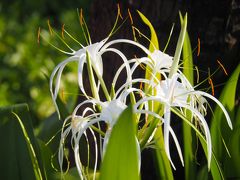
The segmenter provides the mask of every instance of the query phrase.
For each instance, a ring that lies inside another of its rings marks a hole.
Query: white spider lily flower
[[[98,154],[98,150],[97,141],[94,133],[92,129],[92,125],[93,125],[102,121],[102,122],[106,123],[107,127],[103,142],[103,146],[100,145],[100,150],[102,158],[103,157],[106,149],[109,138],[111,134],[112,129],[120,115],[124,110],[127,106],[120,97],[111,101],[103,102],[93,99],[86,100],[78,105],[74,110],[71,116],[66,119],[64,123],[64,126],[71,120],[67,127],[63,127],[61,135],[61,141],[59,149],[59,154],[58,152],[60,166],[62,166],[63,159],[64,145],[65,140],[71,131],[72,135],[71,136],[71,143],[73,148],[76,165],[79,175],[82,179],[87,178],[82,165],[79,151],[80,147],[79,143],[82,136],[84,136],[88,144],[88,137],[86,131],[88,128],[91,134],[94,138],[95,148],[95,155],[94,176],[94,180],[97,166]],[[101,107],[101,113],[95,112],[94,108],[88,107],[83,111],[82,115],[77,115],[77,111],[89,104],[93,106],[97,106],[97,105]],[[140,147],[138,142],[136,138],[136,143],[138,144],[139,150],[138,149],[139,158],[140,160]],[[100,139],[101,142],[101,136]]]
[[[98,80],[98,87],[97,91],[99,91],[99,81],[103,82],[102,78],[103,74],[103,68],[102,55],[107,52],[111,52],[115,53],[119,55],[123,61],[123,63],[127,73],[127,77],[126,81],[131,81],[130,68],[128,61],[124,54],[120,51],[118,49],[109,47],[112,43],[111,44],[111,40],[106,47],[106,44],[103,49],[103,46],[106,42],[109,39],[107,38],[100,42],[88,45],[89,46],[83,47],[77,51],[72,51],[74,52],[70,53],[71,56],[60,63],[55,67],[50,77],[50,90],[54,104],[56,107],[58,114],[59,112],[56,101],[60,87],[61,77],[63,71],[66,65],[70,62],[77,62],[78,64],[78,84],[81,91],[87,99],[89,97],[85,91],[84,85],[83,82],[83,72],[84,64],[87,63],[87,52],[89,55],[89,57],[93,68],[97,76]],[[54,88],[53,86],[53,82],[56,75],[55,86]],[[125,42],[127,40],[121,39],[120,38],[120,43],[121,41]]]
[[[86,125],[87,126],[90,119],[94,117],[97,117],[97,114],[95,114],[87,116],[86,113],[90,112],[91,114],[94,110],[90,108],[86,108],[83,113],[82,116],[70,116],[65,119],[62,130],[61,135],[60,144],[58,154],[58,158],[61,172],[63,172],[62,165],[63,164],[64,152],[65,141],[67,137],[70,133],[72,133],[71,138],[71,143],[74,150],[75,159],[77,168],[79,173],[79,176],[82,178],[86,176],[84,173],[79,154],[79,144],[77,143],[80,139],[79,135],[80,136],[84,135],[86,142],[87,142],[88,152],[89,154],[88,136],[86,132],[81,130],[84,129]],[[95,158],[94,171],[96,173],[97,165],[98,152],[97,141],[95,135],[91,127],[89,126],[90,133],[93,138],[95,146]],[[95,173],[94,173],[94,177],[95,177]]]
[[[162,69],[169,69],[172,65],[173,61],[173,57],[169,56],[168,54],[164,53],[159,50],[155,50],[152,54],[151,52],[151,57],[150,57],[153,62],[153,64],[152,68],[153,72],[151,73],[155,74],[155,73],[160,71]]]
[[[132,75],[137,68],[138,67],[142,65],[140,64],[143,64],[149,67],[153,78],[157,74],[155,73],[160,73],[165,77],[167,77],[166,73],[169,72],[173,62],[173,57],[172,57],[165,53],[159,50],[153,50],[155,51],[151,53],[151,52],[145,49],[141,46],[141,45],[137,47],[141,48],[148,56],[149,57],[135,58],[128,60],[129,64],[133,64],[133,66],[131,68],[131,73]],[[125,68],[124,65],[124,64],[119,67],[118,72],[119,73]],[[116,84],[117,79],[114,79],[112,84]],[[117,76],[115,77],[117,78]]]
[[[122,112],[127,106],[127,105],[122,102],[118,99],[115,99],[109,102],[107,101],[102,103],[102,109],[100,117],[101,119],[105,119],[107,123],[111,127],[113,127],[116,122],[116,120],[117,120],[119,116]]]
[[[157,95],[148,95],[136,103],[135,108],[136,112],[151,114],[159,119],[163,122],[164,126],[164,140],[165,150],[168,157],[174,169],[175,169],[174,165],[171,159],[169,147],[169,133],[172,134],[174,140],[177,147],[178,142],[175,136],[172,132],[171,123],[171,108],[176,107],[174,108],[179,108],[181,113],[185,116],[183,109],[187,109],[191,111],[196,120],[202,125],[207,144],[207,148],[208,152],[207,156],[208,162],[208,167],[210,167],[211,158],[212,152],[212,148],[211,137],[208,125],[204,117],[206,114],[206,110],[204,104],[208,101],[203,97],[206,97],[216,102],[223,111],[229,126],[232,130],[232,124],[229,116],[226,110],[220,102],[214,97],[204,92],[200,91],[195,91],[194,89],[182,73],[176,73],[170,78],[160,81],[159,84],[152,83],[150,80],[149,83],[152,87],[156,89]],[[142,110],[138,108],[141,104],[151,102],[149,101],[153,101],[160,102],[164,107],[164,111],[163,118],[161,118],[149,110],[148,109]],[[183,164],[182,157],[182,153],[178,147],[178,153]]]
[[[155,63],[159,62],[157,66],[162,67],[162,64],[167,65],[167,67],[171,64],[167,55],[159,51],[154,51],[154,53],[150,53],[150,51],[146,48],[140,44],[134,41],[126,39],[119,39],[108,42],[108,38],[107,38],[99,42],[89,45],[85,47],[83,45],[80,50],[71,52],[73,53],[67,53],[71,56],[60,63],[55,67],[50,77],[50,90],[54,104],[59,115],[59,109],[58,109],[56,101],[60,87],[62,73],[66,65],[71,62],[78,62],[78,84],[81,91],[85,97],[89,99],[89,97],[85,90],[83,82],[83,72],[84,64],[87,63],[87,57],[86,53],[88,52],[91,63],[94,70],[97,76],[98,80],[98,87],[97,91],[99,91],[99,80],[102,81],[103,71],[103,67],[102,56],[104,53],[111,52],[115,53],[119,55],[123,62],[122,66],[119,69],[114,77],[113,82],[113,87],[115,87],[116,82],[122,70],[126,68],[127,75],[126,82],[130,82],[132,78],[132,74],[134,70],[134,66],[130,71],[130,65],[131,61],[128,61],[124,54],[119,50],[115,48],[109,47],[115,44],[121,43],[125,43],[139,48],[149,56],[151,56],[154,62],[156,62],[151,66],[154,67]],[[160,53],[164,57],[162,61],[157,58]],[[55,78],[55,87],[53,87],[54,80]],[[149,58],[145,60],[149,61]],[[128,85],[131,86],[131,83]],[[136,62],[137,60],[133,60]]]
[[[106,41],[108,39],[104,39],[103,41],[84,47],[77,51],[73,51],[73,52],[70,57],[66,59],[57,65],[54,69],[50,77],[50,90],[52,97],[54,103],[59,114],[59,111],[56,103],[56,101],[60,87],[61,77],[63,71],[66,65],[70,62],[78,62],[78,84],[80,89],[85,96],[88,97],[85,91],[83,84],[83,69],[84,65],[86,62],[86,52],[88,52],[92,62],[93,67],[96,72],[97,73],[101,75],[103,74],[103,68],[101,56],[97,55],[100,50],[102,46]],[[56,75],[56,81],[54,89],[53,87],[53,82]]]

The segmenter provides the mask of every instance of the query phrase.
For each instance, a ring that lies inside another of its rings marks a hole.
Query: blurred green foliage
[[[51,1],[44,0],[42,1],[19,0],[11,3],[7,1],[0,2],[0,106],[5,106],[13,104],[26,102],[32,108],[30,108],[35,119],[39,120],[47,117],[55,111],[54,107],[51,101],[48,84],[48,80],[46,79],[45,74],[49,77],[56,64],[68,56],[56,50],[47,43],[48,41],[61,48],[60,40],[53,36],[52,37],[48,31],[47,20],[49,19],[53,27],[57,29],[58,33],[61,34],[61,28],[62,24],[65,24],[65,29],[69,29],[71,34],[81,41],[81,37],[80,26],[78,21],[77,8],[83,8],[84,12],[87,12],[84,15],[87,19],[87,13],[91,1],[87,1],[87,0],[76,3],[76,2],[63,1],[60,3],[55,0]],[[72,90],[71,82],[75,81],[73,74],[74,72],[74,66],[67,68],[64,77],[69,81],[63,81],[62,88],[64,94],[67,94],[68,90],[71,89],[71,93],[77,93]],[[40,39],[40,43],[38,45],[38,28],[41,27],[41,33],[47,40]],[[79,47],[71,44],[69,45],[77,50]]]

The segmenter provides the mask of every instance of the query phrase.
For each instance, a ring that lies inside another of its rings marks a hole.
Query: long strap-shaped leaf
[[[158,127],[154,136],[156,149],[155,154],[158,170],[158,176],[164,179],[169,179],[169,180],[173,179],[172,169],[168,158],[165,151],[163,150],[164,148],[164,141],[163,139],[162,126]],[[155,50],[159,50],[159,45],[157,35],[154,28],[151,23],[142,13],[138,11],[139,14],[144,23],[149,27],[151,33],[151,37],[150,42],[149,51],[152,52]],[[149,115],[148,120],[152,122],[151,123],[148,129],[147,129],[141,142],[141,146],[144,147],[144,146],[156,127],[159,121],[158,119],[154,118],[152,119]],[[154,110],[152,106],[151,108],[151,102],[149,109],[151,109],[155,111],[155,112],[159,112],[161,111],[161,107],[159,103],[154,102]],[[152,75],[151,69],[147,67],[146,68],[145,77],[146,79],[150,79]],[[145,88],[146,91],[151,91],[146,83]],[[159,73],[154,76],[159,79],[161,78]],[[153,91],[152,91],[153,95],[157,93]]]
[[[157,35],[154,29],[154,28],[149,20],[139,11],[137,11],[141,18],[144,23],[150,28],[151,34],[151,40],[149,48],[150,52],[152,52],[157,49],[159,49],[159,45]]]
[[[35,137],[33,133],[33,129],[29,115],[29,110],[27,104],[21,104],[4,108],[0,108],[0,144],[2,145],[0,149],[0,167],[1,171],[0,175],[0,179],[12,179],[16,180],[25,179],[35,179],[37,180],[46,179],[43,168],[41,156],[37,145]]]
[[[240,109],[240,108],[236,106],[235,102],[235,98],[237,91],[237,86],[240,73],[240,63],[234,71],[228,81],[225,85],[222,91],[219,99],[220,101],[228,111],[231,117],[233,125],[233,130],[230,129],[225,120],[224,114],[218,106],[214,111],[214,115],[211,121],[211,132],[213,149],[216,154],[217,159],[220,163],[224,164],[224,172],[227,179],[233,178],[240,179],[240,173],[239,169],[240,169],[239,163],[240,159],[240,132],[239,134],[240,128],[240,117],[238,116],[234,117],[235,111]],[[211,169],[211,171],[213,178],[216,178],[216,172]],[[230,154],[231,157],[229,157],[229,152]]]
[[[184,17],[183,23],[181,23],[181,29],[176,49],[174,56],[174,58],[172,66],[170,70],[169,77],[169,78],[173,78],[171,77],[177,72],[180,58],[181,53],[185,37],[187,25],[187,12]]]
[[[141,158],[140,157],[140,151],[139,153],[140,148],[138,146],[136,136],[136,130],[135,121],[133,117],[132,106],[129,106],[120,116],[112,130],[104,157],[101,168],[100,173],[100,180],[128,180],[126,179],[133,180],[140,180],[139,174],[140,175],[139,171]]]
[[[190,126],[185,123],[183,123],[183,130],[184,150],[184,162],[185,178],[186,180],[190,179],[194,179],[196,176],[196,167],[195,152],[197,147],[196,146],[196,133],[193,132]],[[183,45],[183,51],[182,55],[183,59],[183,72],[185,76],[191,84],[192,85],[194,85],[193,67],[193,63],[192,50],[190,41],[187,31],[186,33]],[[189,121],[192,122],[192,115],[191,111],[187,110],[185,110],[186,112],[186,116]],[[183,23],[183,18],[181,12],[180,14],[180,19],[182,25]]]
[[[18,121],[21,128],[23,134],[26,141],[27,146],[29,153],[32,163],[35,176],[37,180],[43,180],[42,174],[40,169],[38,161],[36,155],[35,151],[31,142],[28,134],[22,121],[18,115],[14,112],[12,112]]]

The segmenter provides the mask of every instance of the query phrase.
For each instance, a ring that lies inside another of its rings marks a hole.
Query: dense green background
[[[70,31],[73,36],[78,33],[80,28],[76,9],[82,7],[86,13],[90,4],[90,1],[79,1],[78,6],[72,1],[62,1],[60,4],[59,1],[41,1],[19,0],[11,2],[6,1],[0,2],[0,106],[5,106],[25,102],[31,106],[30,111],[32,111],[33,119],[39,120],[48,116],[55,111],[50,98],[48,83],[45,75],[49,76],[56,64],[68,56],[51,47],[47,42],[48,41],[56,45],[61,47],[60,42],[56,37],[51,37],[48,31],[47,20],[49,19],[53,27],[61,33],[61,28],[62,24],[65,24],[65,28]],[[71,67],[66,70],[66,74],[68,79],[67,83],[75,81]],[[38,39],[37,36],[39,27],[41,27],[41,33],[47,40],[40,39],[40,44],[37,43]],[[66,87],[65,92],[69,86],[63,83]]]

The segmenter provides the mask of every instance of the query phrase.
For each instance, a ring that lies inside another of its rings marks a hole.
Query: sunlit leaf
[[[106,151],[101,167],[100,172],[100,180],[124,180],[128,179],[135,180],[141,179],[139,177],[140,172],[139,171],[139,162],[140,160],[138,156],[138,150],[136,136],[136,131],[133,116],[132,108],[130,105],[120,116],[114,127],[113,127]]]
[[[233,130],[230,130],[225,120],[221,110],[217,107],[214,112],[214,116],[212,122],[211,130],[213,142],[213,147],[215,150],[221,163],[223,163],[223,167],[226,178],[233,179],[240,179],[240,170],[239,172],[240,166],[239,164],[240,160],[240,108],[235,105],[235,96],[237,92],[237,85],[239,77],[240,69],[240,64],[239,64],[229,79],[222,92],[220,98],[220,100],[227,109],[230,114],[233,125]],[[226,145],[223,144],[226,143]]]
[[[229,137],[232,132],[228,125],[226,121],[223,113],[219,107],[215,107],[217,108],[214,111],[214,116],[211,121],[211,130],[212,142],[214,150],[216,153],[216,155],[219,160],[222,159],[226,151],[224,146],[223,143],[223,138],[226,143],[227,144]],[[237,84],[239,76],[240,70],[240,64],[239,64],[234,72],[229,79],[227,83],[222,91],[219,99],[221,103],[222,103],[229,113],[232,120],[234,119],[235,98]],[[231,122],[233,123],[233,127],[235,126],[235,122]]]
[[[149,20],[139,11],[137,11],[141,18],[144,23],[150,28],[151,36],[151,42],[149,48],[150,52],[152,52],[157,49],[159,49],[159,47],[157,35],[154,28]]]
[[[159,47],[158,38],[154,28],[150,21],[139,11],[137,11],[143,22],[149,27],[151,36],[150,41],[149,50],[150,52],[154,52],[154,50],[159,50]],[[145,78],[147,79],[151,79],[152,74],[151,70],[152,72],[151,67],[150,69],[147,65],[145,73]],[[161,78],[159,73],[154,76],[159,79]],[[148,85],[146,83],[145,85],[145,89],[148,89]]]
[[[217,179],[221,180],[225,178],[224,177],[223,173],[222,168],[221,168],[217,158],[216,157],[214,151],[213,153],[210,166],[211,176],[212,174],[213,179]],[[199,136],[199,139],[203,148],[206,158],[207,156],[207,145],[205,141],[205,139],[204,139]]]

